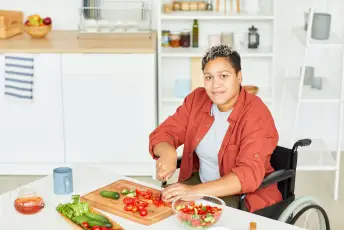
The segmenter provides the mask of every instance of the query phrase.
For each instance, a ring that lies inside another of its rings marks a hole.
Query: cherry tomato
[[[82,222],[82,226],[85,228],[89,228],[89,226],[88,222]]]
[[[133,206],[132,208],[132,212],[137,212],[138,211],[138,207],[137,206]]]
[[[128,206],[127,204],[124,208],[125,211],[131,211],[133,209],[133,205],[129,204]]]
[[[123,202],[126,204],[134,204],[135,200],[136,199],[129,197],[127,197],[123,199]]]
[[[140,211],[140,215],[142,216],[146,216],[147,214],[147,210],[143,209],[141,210]]]
[[[102,230],[100,226],[95,226],[91,228],[93,229],[91,230]]]
[[[146,209],[145,208],[145,206],[141,205],[140,205],[138,206],[137,207],[139,211]]]
[[[110,228],[108,228],[105,226],[104,226],[100,229],[103,230],[110,230]]]

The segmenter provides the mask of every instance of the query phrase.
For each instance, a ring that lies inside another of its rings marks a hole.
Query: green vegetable
[[[117,200],[120,198],[120,194],[117,192],[115,192],[103,190],[103,191],[100,192],[100,195],[104,197],[111,198]]]
[[[135,191],[134,193],[129,193],[125,196],[130,197],[135,197],[136,195]]]
[[[72,202],[70,203],[63,204],[59,204],[56,208],[57,211],[61,213],[65,216],[71,219],[76,216],[80,216],[90,211],[90,209],[88,203],[84,202],[80,202],[80,195],[73,195],[72,198]]]
[[[89,218],[84,215],[80,215],[82,216],[76,216],[72,218],[72,221],[80,225],[81,224],[84,222],[88,222],[89,220]]]
[[[90,219],[100,221],[106,223],[110,223],[108,219],[105,217],[99,214],[88,212],[89,213],[85,213],[85,216],[89,218]]]
[[[102,227],[104,226],[108,227],[110,224],[112,228],[112,225],[109,223],[105,223],[101,221],[93,220],[94,219],[90,220],[89,219],[88,223],[90,227],[98,226]]]
[[[129,190],[125,189],[123,189],[121,193],[125,195],[127,195],[129,192]]]
[[[215,220],[213,216],[208,216],[203,220],[206,222],[213,222]]]

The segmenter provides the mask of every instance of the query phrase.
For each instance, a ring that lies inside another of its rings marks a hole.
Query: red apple
[[[43,19],[43,24],[46,25],[50,25],[52,22],[51,18],[49,17],[47,17]]]
[[[25,23],[25,25],[29,26],[30,25],[30,21],[28,20],[26,20]]]

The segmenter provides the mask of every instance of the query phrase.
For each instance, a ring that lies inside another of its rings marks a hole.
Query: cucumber
[[[110,222],[109,221],[107,218],[99,214],[88,212],[84,214],[84,215],[90,219],[100,221],[106,223]]]
[[[93,220],[88,220],[88,223],[90,227],[98,226],[102,227],[105,226],[105,223],[100,221],[95,220],[91,219]]]
[[[100,192],[100,195],[104,197],[111,198],[117,200],[120,198],[120,194],[117,192],[115,192],[103,190],[103,191]]]
[[[76,216],[72,218],[72,221],[80,225],[81,224],[84,222],[88,222],[89,220],[89,218],[83,215],[79,216]]]

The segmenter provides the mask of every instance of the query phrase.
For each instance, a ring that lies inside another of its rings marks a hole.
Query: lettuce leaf
[[[80,202],[80,195],[73,195],[72,198],[72,202],[63,204],[59,204],[56,208],[57,211],[61,213],[65,216],[71,219],[76,216],[80,216],[90,211],[90,209],[88,203],[84,202]]]

